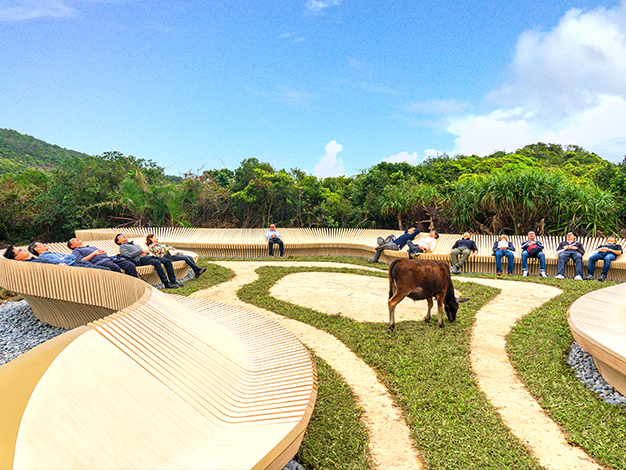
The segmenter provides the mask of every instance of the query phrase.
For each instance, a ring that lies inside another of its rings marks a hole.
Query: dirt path
[[[596,469],[600,467],[580,449],[568,445],[559,427],[547,417],[517,377],[505,351],[505,336],[518,319],[561,292],[558,288],[533,284],[533,289],[522,288],[521,282],[458,277],[455,281],[480,283],[501,289],[501,293],[477,312],[471,343],[471,360],[480,387],[498,410],[509,427],[531,450],[543,466],[550,469]],[[265,265],[291,266],[364,267],[334,263],[280,262],[217,262],[235,271],[236,277],[227,282],[191,295],[243,307],[273,319],[287,328],[339,373],[351,387],[359,404],[364,410],[364,420],[370,436],[369,447],[377,469],[400,468],[420,468],[422,464],[410,438],[410,433],[399,411],[395,406],[388,391],[382,386],[371,369],[336,338],[312,327],[240,301],[235,294],[240,287],[257,279],[255,268]],[[341,314],[359,321],[387,321],[387,298],[388,280],[381,278],[335,273],[296,273],[282,279],[271,289],[271,295],[289,302],[310,307],[331,314]],[[426,302],[402,302],[397,309],[396,318],[401,321],[423,317],[426,311]]]

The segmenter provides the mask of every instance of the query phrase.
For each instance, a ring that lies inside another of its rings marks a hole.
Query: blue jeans
[[[495,253],[496,267],[498,272],[502,272],[501,261],[502,257],[505,256],[507,257],[508,270],[509,274],[513,272],[514,262],[514,255],[512,251],[506,250],[497,250]]]
[[[588,270],[588,274],[593,275],[595,271],[595,264],[598,260],[602,259],[604,263],[603,265],[602,274],[606,277],[610,267],[612,261],[616,260],[616,254],[609,252],[599,252],[589,257]]]
[[[560,253],[558,258],[557,269],[557,275],[565,275],[565,266],[567,262],[571,259],[575,262],[575,275],[582,277],[583,273],[583,266],[582,255],[578,251],[572,250],[567,250]]]
[[[544,272],[546,268],[546,264],[545,255],[541,250],[536,256],[536,258],[538,258],[540,262],[540,270]],[[522,263],[522,267],[524,271],[528,271],[528,260],[529,256],[528,251],[523,251],[521,255]]]

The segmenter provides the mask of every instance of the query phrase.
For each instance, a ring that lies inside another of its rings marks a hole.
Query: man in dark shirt
[[[469,232],[465,232],[460,240],[456,241],[451,250],[451,259],[452,261],[451,272],[456,274],[460,272],[460,268],[472,253],[478,253],[478,249],[476,243],[472,240]]]
[[[114,240],[116,244],[120,246],[119,250],[121,255],[131,261],[137,266],[152,265],[157,273],[161,281],[166,289],[174,289],[185,286],[177,282],[172,263],[172,261],[165,258],[157,257],[150,255],[148,251],[128,240],[126,236],[122,234],[117,234]],[[167,276],[164,270],[163,265],[167,272]]]
[[[135,264],[131,261],[123,258],[110,258],[104,250],[86,245],[79,238],[73,238],[68,241],[67,246],[74,251],[71,252],[78,260],[87,261],[97,266],[105,266],[115,272],[121,273],[123,269],[126,274],[134,277],[138,277]]]
[[[412,227],[406,230],[405,230],[404,234],[400,236],[392,241],[382,244],[375,248],[376,252],[374,257],[371,263],[377,263],[379,259],[382,254],[383,250],[387,249],[397,251],[401,249],[408,244],[410,250],[415,248],[411,241],[421,232],[417,228]]]
[[[614,261],[618,256],[622,254],[623,250],[621,245],[617,244],[617,240],[615,236],[609,236],[607,239],[607,243],[598,247],[596,252],[589,258],[588,269],[588,273],[585,279],[590,280],[594,280],[595,264],[598,260],[603,260],[603,268],[599,280],[601,282],[605,281],[612,261]]]
[[[565,269],[566,263],[571,259],[575,262],[575,275],[574,280],[582,280],[583,270],[583,262],[582,260],[585,250],[581,242],[577,241],[575,235],[570,231],[566,236],[566,240],[561,242],[558,246],[556,252],[558,256],[557,267],[557,272],[556,279],[564,279]]]

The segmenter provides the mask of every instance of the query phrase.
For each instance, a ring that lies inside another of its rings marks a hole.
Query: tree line
[[[469,232],[487,234],[522,234],[531,229],[546,235],[560,235],[572,230],[579,235],[602,236],[611,233],[626,235],[626,161],[616,165],[578,147],[536,143],[510,153],[496,152],[487,156],[441,155],[415,165],[404,163],[380,163],[353,176],[317,178],[300,169],[280,169],[254,158],[245,159],[235,170],[218,169],[190,172],[179,178],[170,177],[154,162],[110,151],[99,156],[70,157],[62,161],[59,168],[52,170],[31,169],[21,173],[6,173],[0,177],[0,237],[2,244],[66,240],[73,236],[76,229],[131,226],[264,227],[274,222],[280,227],[405,228],[415,225],[422,230],[434,229],[450,233]]]

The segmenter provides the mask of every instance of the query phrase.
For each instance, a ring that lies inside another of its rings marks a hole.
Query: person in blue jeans
[[[558,256],[557,267],[557,272],[556,279],[564,279],[565,269],[567,263],[571,258],[575,265],[575,275],[574,280],[583,280],[583,257],[585,250],[581,242],[577,241],[575,235],[570,231],[566,236],[566,240],[562,241],[558,246],[556,252]]]
[[[537,240],[535,232],[528,232],[528,240],[522,243],[521,248],[521,254],[523,274],[524,278],[528,276],[528,257],[535,257],[539,259],[540,263],[540,274],[542,277],[546,277],[546,263],[545,254],[543,253],[544,247],[542,243]]]
[[[612,261],[622,254],[623,250],[621,245],[617,244],[617,240],[615,236],[609,236],[607,239],[607,243],[598,247],[596,252],[589,258],[588,269],[588,273],[585,280],[594,280],[595,264],[598,260],[603,260],[603,267],[602,272],[598,281],[602,282],[606,280],[609,269]]]
[[[511,276],[513,271],[514,263],[514,254],[515,248],[513,244],[508,240],[508,236],[506,234],[502,234],[499,239],[499,240],[494,243],[493,248],[493,253],[495,257],[496,261],[497,275],[502,275],[502,270],[501,261],[503,256],[506,256],[507,260],[507,267],[508,275]]]

